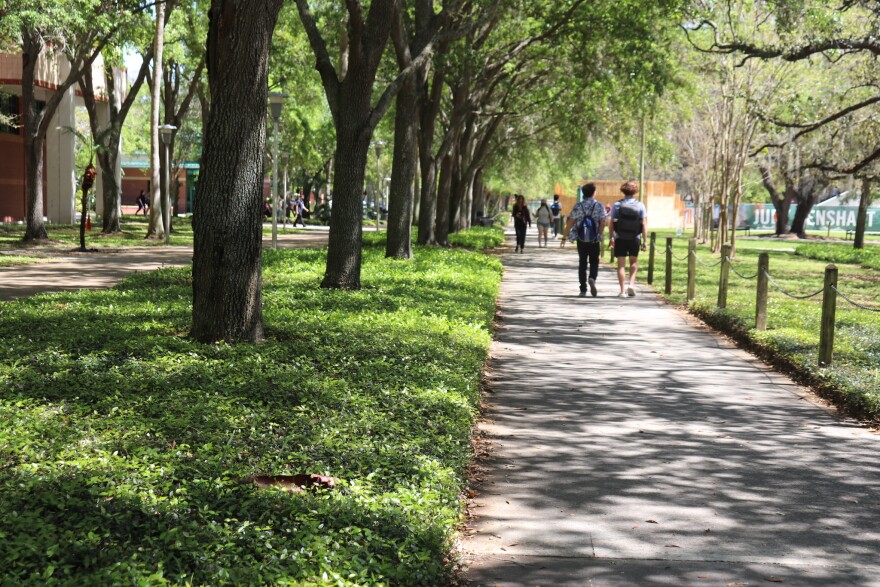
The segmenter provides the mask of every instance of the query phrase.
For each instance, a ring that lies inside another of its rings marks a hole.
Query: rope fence
[[[835,317],[838,295],[855,308],[872,312],[880,312],[880,308],[870,306],[857,302],[838,289],[838,271],[835,265],[826,265],[823,289],[804,295],[788,292],[774,279],[769,270],[769,253],[760,253],[757,272],[753,274],[744,274],[735,267],[736,262],[730,256],[732,250],[730,245],[722,246],[721,257],[716,263],[706,263],[696,255],[696,239],[688,239],[688,253],[682,257],[676,256],[672,246],[673,238],[667,238],[666,255],[666,294],[672,294],[672,261],[687,262],[687,302],[695,298],[697,264],[709,268],[720,266],[717,308],[726,308],[729,270],[745,281],[757,279],[755,326],[756,330],[765,330],[767,326],[767,307],[769,285],[784,296],[796,300],[810,300],[821,295],[822,313],[818,363],[824,367],[832,364],[835,327]],[[652,253],[656,233],[652,233],[651,241]],[[653,275],[653,265],[649,270],[649,275]]]
[[[674,251],[671,246],[667,247],[669,252],[674,260],[681,262],[685,261],[689,258],[687,254],[681,257],[675,256]]]
[[[759,273],[757,271],[754,275],[748,276],[744,275],[737,270],[729,256],[725,258],[730,265],[730,269],[738,276],[743,279],[748,280],[754,279],[758,277]]]
[[[769,281],[775,288],[779,292],[788,297],[793,299],[804,300],[813,298],[823,293],[825,288],[819,290],[815,293],[801,296],[799,295],[792,294],[784,290],[773,278],[768,272],[764,272]]]
[[[705,267],[710,268],[715,267],[719,265],[723,262],[723,258],[714,263],[710,264],[703,261],[697,256],[695,251],[691,251],[691,253],[697,262],[701,265]]]
[[[836,286],[832,286],[832,289],[846,301],[850,304],[858,308],[869,311],[874,312],[880,312],[880,308],[875,308],[864,305],[854,301],[838,290]]]

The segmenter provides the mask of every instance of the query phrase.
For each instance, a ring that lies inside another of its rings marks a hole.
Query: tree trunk
[[[778,201],[773,201],[774,206],[776,213],[775,233],[778,237],[789,232],[789,219],[791,202],[790,198],[784,198]]]
[[[25,157],[26,207],[26,229],[23,241],[35,241],[49,239],[44,223],[43,192],[43,148],[45,140],[40,131],[42,120],[46,113],[38,111],[35,95],[35,71],[38,58],[43,48],[42,42],[38,35],[33,36],[26,29],[22,33],[22,58],[23,62],[22,79],[22,94],[24,107],[23,120],[23,137]]]
[[[775,232],[776,236],[780,236],[788,232],[788,222],[791,198],[791,195],[788,184],[784,192],[779,192],[773,182],[769,167],[763,164],[759,164],[759,171],[761,175],[763,184],[769,194],[776,213],[776,227]]]
[[[151,116],[150,121],[151,143],[150,218],[146,238],[163,238],[165,233],[164,218],[164,207],[165,203],[162,197],[161,162],[161,155],[159,151],[162,147],[159,135],[159,118],[160,112],[164,41],[165,3],[156,4],[156,31],[154,43],[154,62],[151,93]],[[216,3],[212,1],[212,10]]]
[[[211,109],[205,134],[201,176],[197,185],[194,209],[193,308],[191,336],[200,341],[254,342],[262,338],[261,273],[263,161],[265,149],[268,89],[268,51],[282,0],[212,0],[208,38],[208,69],[211,97]]]
[[[450,220],[450,206],[451,192],[453,179],[454,153],[449,153],[444,156],[440,167],[439,184],[437,189],[436,206],[436,222],[434,230],[435,234],[435,241],[439,244],[444,246],[448,245],[448,239]]]
[[[297,8],[317,61],[316,66],[319,72],[334,122],[337,142],[336,148],[333,199],[333,212],[331,217],[326,270],[321,286],[327,288],[355,289],[360,288],[362,212],[362,196],[367,154],[374,129],[385,113],[400,86],[396,83],[389,83],[373,107],[372,97],[377,71],[390,36],[392,22],[399,17],[400,5],[397,0],[372,0],[365,20],[360,2],[347,2],[348,22],[347,29],[347,74],[341,76],[330,59],[326,44],[306,0],[296,0]]]
[[[457,232],[461,229],[461,219],[464,181],[462,175],[463,168],[462,161],[462,150],[460,146],[455,149],[452,164],[451,180],[449,202],[449,218],[446,235]],[[445,244],[448,239],[444,239]]]
[[[437,211],[437,182],[438,164],[437,157],[434,151],[434,138],[437,118],[439,114],[445,75],[445,71],[442,64],[435,70],[429,94],[427,85],[422,86],[419,96],[419,115],[420,119],[419,154],[421,177],[418,229],[418,243],[423,245],[436,243],[435,226]]]
[[[473,206],[471,220],[472,225],[477,222],[478,217],[488,215],[486,194],[483,183],[483,168],[481,167],[476,170],[473,185]]]
[[[360,272],[362,257],[362,200],[365,172],[370,143],[370,135],[360,132],[360,126],[351,114],[342,111],[337,128],[337,145],[335,153],[336,169],[334,174],[333,197],[333,207],[330,223],[326,272],[320,287],[326,288],[360,289]],[[369,99],[369,91],[364,98]]]
[[[871,200],[871,188],[872,180],[869,178],[863,178],[857,215],[854,239],[854,249],[860,249],[864,248],[864,236],[867,219],[867,213]]]
[[[404,83],[399,92],[396,100],[394,148],[389,200],[388,232],[386,246],[386,257],[408,259],[412,257],[411,223],[413,214],[413,180],[418,170],[418,119],[416,115],[418,96],[418,81],[415,76],[411,76]]]
[[[806,223],[812,209],[817,202],[826,184],[822,179],[807,177],[801,181],[797,188],[797,209],[791,227],[790,232],[796,234],[801,238],[806,238]]]

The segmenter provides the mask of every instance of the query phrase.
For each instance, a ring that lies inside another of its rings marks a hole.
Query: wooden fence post
[[[688,244],[688,268],[687,291],[687,302],[691,301],[695,296],[695,282],[696,260],[696,238],[690,238]]]
[[[835,329],[836,297],[836,288],[838,277],[838,270],[835,265],[831,264],[826,266],[824,284],[824,288],[822,305],[821,328],[819,351],[819,359],[818,361],[820,366],[831,366],[833,358],[833,348]]]
[[[759,255],[758,266],[756,304],[756,310],[755,329],[761,331],[766,330],[767,324],[767,312],[768,290],[769,281],[767,276],[769,273],[769,254],[765,252]]]
[[[726,308],[729,279],[730,259],[729,257],[732,249],[731,245],[722,245],[721,252],[721,258],[717,307],[721,309]]]
[[[647,278],[647,282],[649,285],[653,284],[653,280],[655,260],[656,232],[650,232],[649,257]]]
[[[671,236],[666,239],[666,257],[665,280],[665,293],[668,295],[672,293],[672,273],[673,251],[672,247],[673,239]]]

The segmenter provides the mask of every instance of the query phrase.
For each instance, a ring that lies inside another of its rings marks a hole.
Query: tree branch
[[[311,46],[316,56],[316,68],[320,75],[326,92],[329,108],[334,119],[338,119],[339,103],[339,93],[340,81],[330,58],[326,43],[319,31],[314,17],[309,8],[307,0],[295,0],[301,21],[306,31]]]

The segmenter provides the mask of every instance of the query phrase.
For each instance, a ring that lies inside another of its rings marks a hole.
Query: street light
[[[165,227],[165,245],[170,245],[171,215],[170,210],[171,206],[170,191],[170,169],[171,165],[170,156],[170,145],[173,139],[177,127],[169,124],[164,124],[159,127],[160,135],[165,148],[165,157],[166,165],[162,180],[165,185],[164,212],[163,219]]]
[[[273,249],[277,249],[277,203],[278,197],[277,182],[278,146],[278,123],[281,115],[283,102],[287,95],[283,93],[275,92],[271,92],[268,97],[269,103],[270,113],[273,119],[274,148],[273,165],[272,194],[272,243]]]
[[[288,205],[287,196],[288,190],[287,186],[288,178],[288,168],[290,152],[281,152],[283,167],[283,186],[282,191],[283,201],[285,208],[282,212],[282,215],[284,219],[283,223],[286,228],[287,212]]]
[[[378,232],[379,228],[379,192],[381,191],[380,176],[381,178],[380,169],[380,160],[382,149],[385,143],[381,140],[374,143],[377,162],[377,175],[375,199],[376,229]]]

